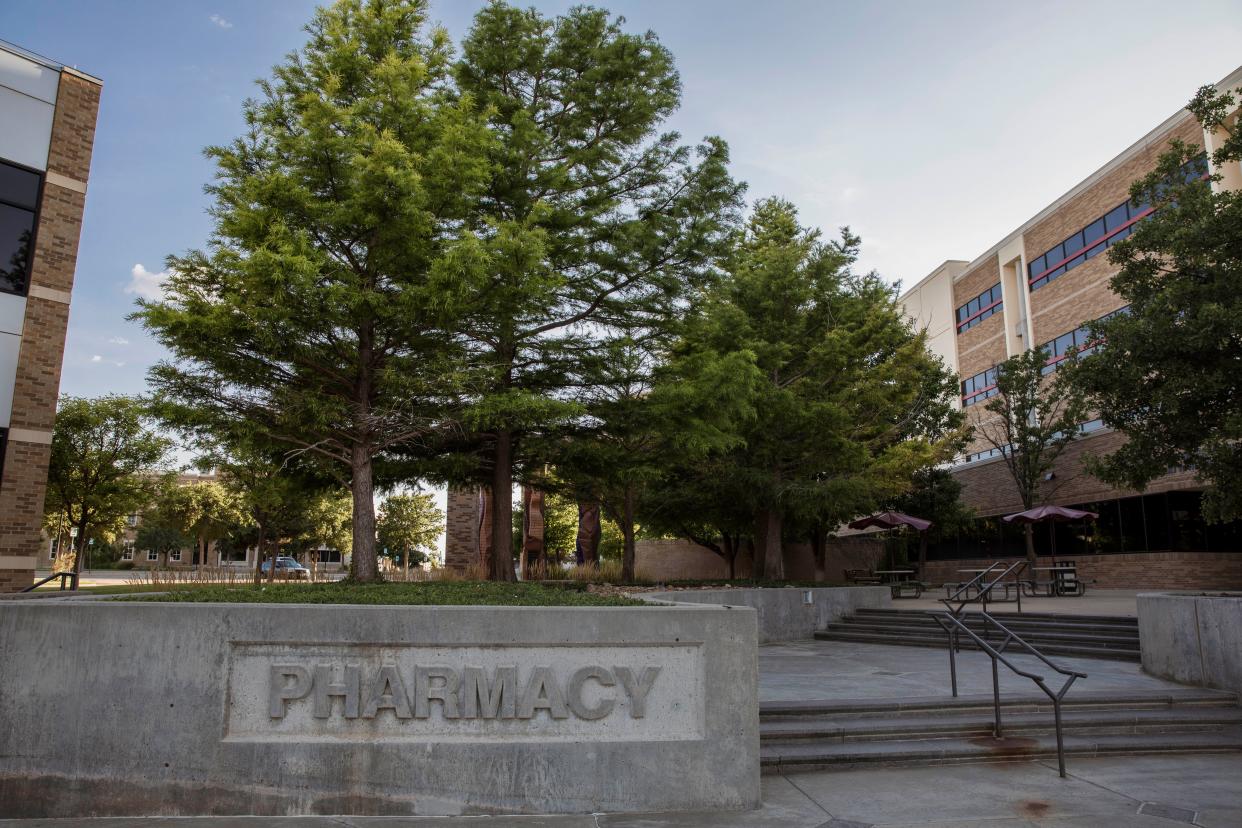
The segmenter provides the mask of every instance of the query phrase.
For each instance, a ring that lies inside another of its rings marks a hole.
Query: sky
[[[848,224],[863,240],[862,266],[911,286],[946,259],[972,259],[1183,106],[1197,87],[1223,78],[1242,62],[1242,0],[1043,2],[814,2],[810,0],[613,0],[601,4],[626,18],[626,29],[654,31],[675,55],[683,83],[683,105],[670,124],[692,142],[713,134],[728,140],[734,176],[749,183],[749,199],[779,194],[798,205],[803,222],[831,233]],[[104,83],[61,385],[64,394],[141,393],[160,348],[127,318],[136,297],[157,290],[165,256],[202,246],[211,230],[203,188],[213,173],[201,150],[241,133],[241,103],[282,56],[301,45],[315,3],[306,0],[5,0],[0,5],[0,38],[100,77]],[[459,41],[482,0],[433,0],[431,15]],[[562,12],[573,3],[536,0],[532,4],[550,15]]]

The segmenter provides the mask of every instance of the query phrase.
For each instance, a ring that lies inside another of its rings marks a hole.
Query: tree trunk
[[[351,487],[353,520],[352,531],[353,552],[351,562],[351,576],[356,582],[373,583],[380,580],[376,555],[376,521],[374,501],[373,459],[369,444],[357,443],[351,449]]]
[[[272,585],[275,581],[275,576],[277,560],[279,556],[279,540],[277,538],[269,540],[269,546],[272,550],[268,557],[269,565],[267,576],[267,582]]]
[[[724,557],[727,567],[727,579],[732,580],[736,579],[736,561],[740,539],[732,537],[727,534],[722,534],[722,541],[721,545]]]
[[[754,537],[747,538],[747,544],[751,559],[751,579],[756,580],[762,580],[764,576],[764,560],[758,548]]]
[[[1028,523],[1024,525],[1025,533],[1026,556],[1032,567],[1036,564],[1037,558],[1034,541],[1033,524]]]
[[[627,486],[624,493],[622,522],[623,544],[623,554],[621,580],[625,583],[631,583],[636,579],[635,567],[636,561],[634,519],[634,497],[632,487]]]
[[[812,530],[810,540],[813,553],[814,565],[814,579],[818,584],[826,580],[826,539],[825,534],[819,526]]]
[[[496,581],[516,581],[513,562],[512,507],[512,433],[506,429],[499,429],[496,434],[496,443],[493,456],[492,483],[492,539],[488,570],[489,579]]]
[[[262,581],[262,564],[264,556],[264,522],[258,522],[258,535],[256,547],[256,554],[254,574],[254,585],[259,586]]]
[[[785,572],[782,543],[782,516],[779,509],[764,509],[759,516],[759,530],[757,539],[759,548],[757,557],[763,559],[763,573],[761,577],[765,580],[780,581],[785,579]]]
[[[87,527],[90,526],[84,510],[83,517],[78,526],[78,537],[76,538],[74,563],[73,568],[74,573],[78,575],[82,572],[83,566],[83,562],[87,545]]]
[[[918,571],[916,574],[916,579],[923,579],[926,568],[927,550],[928,544],[927,531],[925,530],[920,533],[918,564]]]

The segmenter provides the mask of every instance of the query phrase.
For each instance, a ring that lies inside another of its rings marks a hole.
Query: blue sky
[[[731,143],[735,176],[750,183],[751,198],[781,194],[801,207],[804,222],[831,229],[847,223],[864,238],[864,265],[911,285],[946,258],[973,258],[1183,105],[1198,85],[1220,79],[1242,62],[1242,11],[1237,2],[977,2],[615,1],[606,7],[626,17],[629,29],[653,29],[673,51],[684,79],[684,103],[672,124],[690,140],[716,133]],[[227,141],[241,130],[240,102],[254,91],[253,82],[301,42],[315,3],[304,0],[5,0],[0,6],[0,37],[101,77],[105,81],[62,382],[63,394],[139,393],[159,349],[126,317],[136,289],[150,284],[167,254],[202,245],[210,229],[202,187],[213,172],[200,153],[205,145]],[[480,1],[438,0],[431,13],[459,39]],[[568,2],[534,2],[550,14],[566,9]]]

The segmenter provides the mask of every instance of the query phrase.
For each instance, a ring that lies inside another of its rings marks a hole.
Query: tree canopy
[[[1120,268],[1109,284],[1129,310],[1093,325],[1093,338],[1100,343],[1093,354],[1070,365],[1070,376],[1106,425],[1124,434],[1128,441],[1114,453],[1093,463],[1092,470],[1113,485],[1139,489],[1173,469],[1193,469],[1206,488],[1203,513],[1208,520],[1222,521],[1242,517],[1242,295],[1242,192],[1211,187],[1220,174],[1209,175],[1202,147],[1175,140],[1162,155],[1155,170],[1132,185],[1131,202],[1155,208],[1126,239],[1110,248],[1110,260]],[[1211,159],[1218,169],[1242,161],[1242,132],[1226,117],[1235,107],[1242,90],[1221,92],[1205,85],[1187,107],[1218,142]]]

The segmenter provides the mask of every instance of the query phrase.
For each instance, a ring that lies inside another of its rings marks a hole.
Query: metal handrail
[[[985,611],[980,612],[986,624],[992,624],[1006,636],[997,649],[973,631],[953,611],[946,611],[932,616],[950,637],[949,647],[952,687],[952,696],[958,697],[955,655],[956,639],[959,632],[965,632],[992,659],[992,669],[994,704],[994,738],[1002,738],[998,667],[998,663],[1002,663],[1014,673],[1032,680],[1053,702],[1059,773],[1062,778],[1066,778],[1061,711],[1061,701],[1077,678],[1086,678],[1088,674],[1063,668],[1051,661],[1036,648],[1000,623]],[[1046,684],[1043,676],[1019,668],[1004,656],[1005,649],[1011,642],[1015,642],[1057,673],[1069,677],[1055,694]],[[952,629],[945,621],[953,625]]]
[[[63,572],[59,573],[55,573],[19,591],[24,592],[31,592],[43,585],[55,579],[60,578],[60,583],[59,589],[62,591],[68,590],[75,591],[78,589],[78,573],[74,572]],[[67,588],[65,583],[67,578],[72,584]]]
[[[957,617],[963,609],[969,603],[981,602],[986,613],[988,599],[993,589],[1012,573],[1029,566],[1029,560],[1023,559],[1006,566],[1001,562],[995,562],[968,582],[960,587],[950,596],[939,600]],[[1015,577],[1017,612],[1021,612],[1022,589],[1020,580]],[[1000,567],[1006,567],[996,578],[986,585],[981,585],[982,580],[995,572]],[[973,599],[968,592],[973,588],[978,591]],[[959,602],[956,608],[949,607],[954,600]],[[967,597],[959,601],[959,597],[964,591]]]

